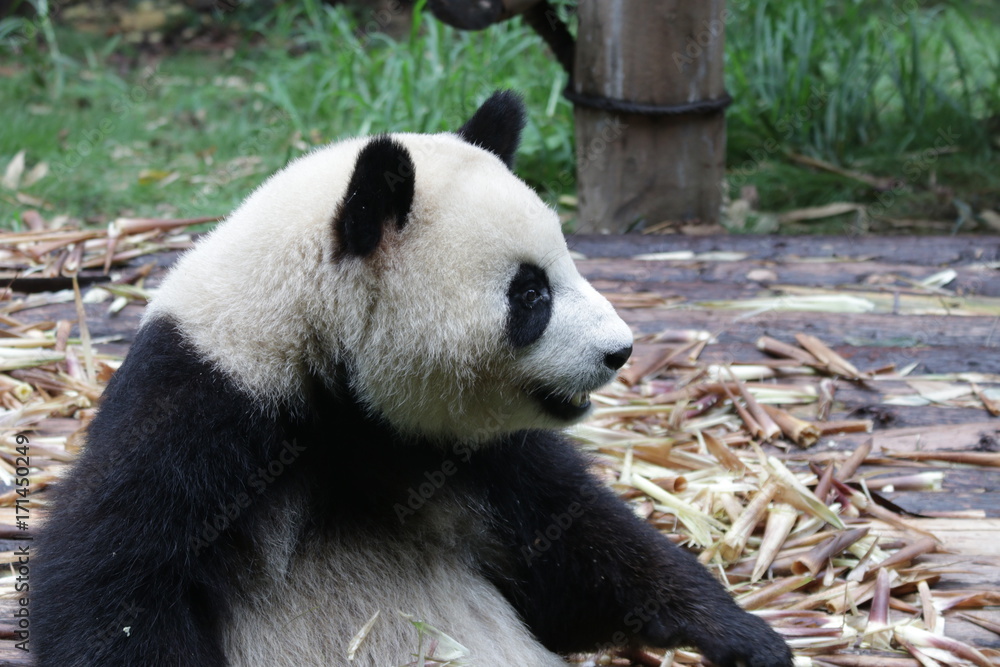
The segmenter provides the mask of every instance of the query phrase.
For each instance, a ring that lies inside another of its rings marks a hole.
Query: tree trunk
[[[725,119],[721,109],[710,112],[675,114],[656,113],[663,107],[721,100],[725,97],[723,78],[725,0],[704,0],[697,2],[677,0],[580,0],[574,83],[578,182],[581,232],[622,233],[665,223],[714,224],[719,220],[725,164]],[[580,97],[598,101],[604,98],[643,106],[647,114],[594,108],[581,104]]]

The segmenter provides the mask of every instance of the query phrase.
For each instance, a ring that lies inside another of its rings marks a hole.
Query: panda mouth
[[[589,391],[581,391],[568,395],[554,391],[541,389],[531,392],[537,401],[548,414],[562,421],[573,421],[581,418],[587,414],[591,406]]]

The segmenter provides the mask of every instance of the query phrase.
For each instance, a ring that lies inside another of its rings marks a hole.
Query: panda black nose
[[[633,349],[631,345],[630,345],[615,352],[605,354],[604,363],[611,369],[617,371],[624,365],[629,358]]]

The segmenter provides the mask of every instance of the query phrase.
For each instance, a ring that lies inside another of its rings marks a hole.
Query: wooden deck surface
[[[960,373],[986,387],[1000,387],[1000,239],[993,237],[861,237],[857,238],[724,236],[701,237],[630,236],[626,237],[573,237],[569,241],[583,275],[612,300],[638,337],[682,329],[708,330],[716,339],[701,356],[709,362],[766,358],[754,345],[764,334],[788,342],[794,333],[814,334],[862,370],[916,364],[914,374],[948,376],[939,382],[961,385]],[[839,456],[874,436],[873,463],[861,471],[900,470],[915,464],[892,460],[892,452],[941,449],[1000,454],[1000,421],[972,400],[962,407],[934,403],[918,406],[885,404],[886,397],[917,394],[906,379],[865,384],[841,383],[832,418],[872,418],[876,425],[875,433],[826,438],[811,448],[782,454],[793,461],[825,460]],[[923,560],[955,564],[954,573],[945,574],[934,590],[971,588],[1000,591],[1000,467],[924,463],[919,469],[944,471],[942,491],[902,491],[884,494],[912,517],[908,521],[941,537],[945,550]],[[132,339],[143,307],[133,304],[109,318],[106,304],[86,305],[90,336],[108,341],[101,348],[123,354]],[[875,305],[870,312],[849,313],[809,312],[796,307],[795,295],[838,294],[856,295]],[[948,612],[947,634],[984,649],[1000,649],[1000,636]],[[27,321],[75,319],[72,301],[20,311],[18,317]],[[723,309],[718,302],[777,296],[788,300],[778,308]],[[920,282],[947,269],[955,270],[954,280],[931,294]],[[137,260],[136,265],[156,261],[159,267],[145,284],[153,288],[176,254]],[[31,664],[5,642],[0,648],[0,665]],[[1000,625],[1000,607],[974,612]],[[53,419],[46,427],[56,433],[70,427]],[[0,620],[0,639],[9,624]],[[26,280],[23,289],[36,289]]]

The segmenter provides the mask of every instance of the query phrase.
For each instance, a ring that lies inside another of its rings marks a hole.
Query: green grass
[[[894,177],[900,181],[887,214],[899,213],[931,185],[953,189],[987,208],[1000,204],[1000,177],[997,167],[1000,109],[1000,27],[997,10],[986,3],[963,3],[970,11],[947,5],[920,6],[913,0],[891,2],[887,0],[763,0],[752,2],[732,2],[733,16],[727,36],[727,83],[737,101],[728,115],[728,163],[734,170],[733,185],[756,184],[764,209],[781,209],[843,200],[872,202],[882,194],[849,179],[788,167],[784,157],[789,153],[799,153],[866,173]]]
[[[225,214],[270,172],[317,145],[345,136],[392,130],[431,132],[456,129],[494,88],[514,88],[525,94],[530,113],[517,170],[551,202],[574,192],[572,107],[559,95],[567,79],[530,30],[514,20],[474,34],[456,31],[418,13],[410,33],[395,41],[373,30],[373,17],[309,0],[266,7],[255,5],[219,17],[218,23],[240,35],[234,50],[179,48],[154,57],[122,41],[36,21],[0,20],[0,110],[9,121],[0,125],[0,168],[23,148],[29,166],[47,162],[50,174],[17,192],[0,188],[0,227],[18,226],[22,210],[36,205],[48,216],[65,214],[99,224],[121,215],[203,216]],[[1000,10],[989,0],[940,5],[904,0],[732,0],[727,28],[727,86],[736,101],[727,113],[731,195],[747,185],[756,186],[762,210],[776,211],[837,201],[872,203],[891,200],[883,216],[949,218],[954,198],[976,210],[1000,207]],[[803,167],[788,158],[799,153],[867,175],[892,178],[891,197],[858,180]],[[25,24],[38,35],[25,42]]]
[[[328,141],[359,134],[395,130],[431,132],[457,129],[494,89],[511,87],[523,93],[532,112],[519,156],[519,171],[552,200],[572,190],[571,106],[559,96],[566,78],[538,47],[534,36],[512,22],[482,33],[460,33],[432,20],[414,22],[415,38],[395,42],[379,34],[360,32],[349,12],[313,1],[279,6],[247,28],[266,37],[223,57],[182,49],[160,60],[118,73],[117,69],[134,48],[66,30],[59,32],[60,45],[74,58],[59,97],[53,93],[51,64],[43,51],[25,53],[27,64],[0,78],[0,108],[17,122],[0,124],[0,168],[23,148],[29,165],[47,161],[51,173],[19,194],[0,190],[0,226],[16,226],[27,196],[44,203],[43,212],[64,213],[98,224],[120,215],[158,215],[188,217],[225,214],[270,173],[294,157]]]

